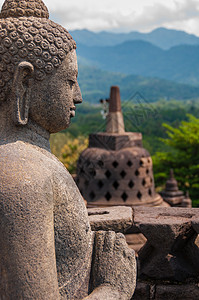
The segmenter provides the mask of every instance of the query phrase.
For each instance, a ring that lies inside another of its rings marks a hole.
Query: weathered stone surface
[[[5,1],[2,7],[1,13],[0,14],[0,18],[15,17],[20,17],[25,16],[29,17],[31,16],[45,18],[49,19],[49,13],[47,8],[43,2],[44,1],[39,0],[35,0],[34,3],[29,3],[34,1],[20,1],[20,2],[17,7],[16,2],[17,1],[12,0],[10,1]]]
[[[135,292],[132,298],[132,300],[147,300],[151,299],[150,296],[150,284],[142,282],[137,281]]]
[[[130,233],[132,234],[127,233],[125,234],[126,240],[127,242],[129,247],[135,251],[137,254],[139,250],[143,247],[147,240],[144,236],[143,234],[139,233]]]
[[[135,263],[134,252],[129,250],[124,241],[124,237],[113,232],[104,234],[103,247],[110,247],[110,265],[109,272],[104,273],[103,256],[109,255],[101,250],[96,259],[93,251],[100,242],[92,231],[89,223],[87,211],[82,197],[74,181],[63,165],[50,152],[49,137],[51,133],[57,132],[68,127],[70,123],[70,119],[75,116],[75,105],[82,102],[81,94],[77,81],[77,62],[75,50],[76,46],[68,32],[62,27],[48,19],[48,11],[41,0],[29,1],[16,0],[11,1],[5,0],[0,18],[0,115],[0,246],[0,299],[36,299],[40,300],[77,299],[82,299],[87,296],[91,300],[97,295],[103,297],[108,291],[118,299],[131,299],[135,282]],[[100,269],[103,280],[92,273],[92,279],[96,286],[89,286],[91,267]],[[115,269],[119,269],[123,279],[117,278]],[[96,287],[92,295],[87,295]],[[114,239],[116,244],[111,244]],[[101,286],[96,285],[99,281]]]
[[[93,231],[105,230],[105,231],[109,230],[113,230],[116,232],[120,232],[124,233],[128,230],[127,229],[131,227],[133,222],[132,213],[132,208],[122,206],[124,207],[111,207],[104,209],[106,208],[89,208],[88,211],[89,220],[91,227]]]
[[[104,284],[113,286],[119,291],[120,297],[119,299],[130,299],[134,291],[136,283],[136,272],[135,253],[132,249],[128,248],[124,235],[120,233],[115,234],[114,232],[108,231],[106,232],[102,231],[98,231],[95,235],[95,239],[94,256],[92,268],[92,274],[91,279],[93,288],[97,287]]]
[[[182,281],[188,278],[196,278],[199,274],[199,249],[195,242],[197,234],[192,225],[192,220],[194,221],[199,212],[199,209],[166,208],[134,208],[134,226],[136,226],[147,239],[147,242],[143,248],[138,253],[140,262],[139,277],[142,278],[147,278]]]
[[[195,231],[199,234],[199,216],[198,215],[194,217],[192,221],[192,225]]]
[[[183,222],[192,222],[190,221],[196,222],[196,220],[198,220],[199,209],[197,208],[192,208],[188,209],[184,208],[169,208],[171,207],[163,208],[159,207],[157,208],[153,208],[133,207],[134,223],[134,225],[140,228],[142,223],[143,224],[148,224],[161,225],[167,224],[167,223],[172,225],[179,224]]]
[[[138,253],[138,273],[139,279],[137,283],[135,292],[132,298],[136,300],[157,299],[167,300],[168,299],[198,299],[199,288],[197,284],[187,282],[197,281],[199,270],[199,250],[196,240],[198,230],[199,218],[198,220],[199,209],[165,208],[149,208],[133,207],[133,226],[126,231],[128,232],[142,232],[148,240],[145,246]],[[108,213],[110,209],[117,215],[117,207],[110,208],[90,209],[87,211],[102,213],[102,221],[99,213],[92,222],[99,223],[102,229],[110,228],[112,220],[114,221],[114,215],[112,218]],[[142,278],[146,279],[144,282]]]
[[[89,137],[89,147],[94,148],[100,148],[110,150],[119,150],[123,148],[136,147],[142,147],[142,137],[141,133],[125,132],[120,134],[116,133],[111,133],[103,132],[105,133],[100,133],[90,134]]]
[[[134,296],[133,294],[132,300],[168,300],[172,299],[179,300],[194,300],[199,299],[199,285],[194,283],[190,284],[163,284],[146,282],[142,282],[138,281],[136,286],[136,290]]]
[[[197,284],[183,284],[181,285],[157,285],[156,289],[155,300],[165,300],[169,299],[184,300],[194,300],[199,299],[199,285]]]

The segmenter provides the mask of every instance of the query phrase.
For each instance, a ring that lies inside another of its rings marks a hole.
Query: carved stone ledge
[[[139,278],[148,278],[162,280],[172,280],[182,282],[189,278],[196,278],[199,274],[199,249],[195,242],[198,235],[195,229],[198,229],[197,215],[199,214],[199,209],[166,208],[134,208],[134,227],[135,225],[148,240],[142,249],[138,253],[140,263],[139,274],[138,273]]]
[[[156,300],[166,300],[170,299],[181,300],[194,300],[199,299],[199,287],[197,283],[183,284],[157,284],[145,282],[137,282],[136,290],[132,298],[132,300],[147,300],[151,299]]]
[[[120,206],[116,207],[102,208],[89,208],[88,210],[89,220],[93,231],[105,230],[106,231],[110,230],[112,231],[125,233],[128,229],[128,228],[132,227],[133,220],[132,213],[132,208],[128,207]]]
[[[199,299],[199,245],[197,241],[199,230],[199,209],[193,208],[153,208],[143,207],[133,208],[133,218],[131,218],[132,210],[128,207],[110,207],[106,208],[89,209],[89,219],[93,230],[113,230],[125,233],[140,232],[146,237],[147,241],[138,253],[138,280],[133,300],[166,300],[171,299],[182,300],[191,300]]]
[[[199,215],[197,215],[194,219],[193,217],[192,225],[195,231],[199,234]]]

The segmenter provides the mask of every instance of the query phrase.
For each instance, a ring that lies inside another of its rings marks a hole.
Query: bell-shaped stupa
[[[172,169],[170,171],[170,175],[167,181],[166,182],[165,190],[161,192],[161,194],[165,202],[167,202],[170,206],[175,207],[192,207],[192,202],[189,196],[189,195],[188,191],[185,196],[184,193],[184,192],[180,190],[179,190],[177,181],[174,177],[174,173]]]
[[[142,147],[142,134],[135,132],[125,132],[122,112],[121,107],[120,93],[119,88],[114,86],[111,90],[109,102],[109,113],[107,117],[107,121],[106,132],[91,134],[89,138],[89,146],[80,156],[77,166],[77,184],[83,196],[88,201],[88,207],[100,207],[120,205],[133,206],[157,206],[166,205],[159,194],[155,191],[152,162],[149,152]]]

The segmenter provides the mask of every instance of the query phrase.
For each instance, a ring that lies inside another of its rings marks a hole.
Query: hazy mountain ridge
[[[197,46],[183,45],[174,47],[168,50],[164,50],[150,43],[143,41],[128,41],[115,46],[99,47],[89,47],[78,43],[77,54],[81,61],[84,60],[85,64],[94,66],[106,71],[115,72],[119,72],[125,74],[132,74],[147,77],[158,77],[164,79],[176,81],[181,83],[197,85],[199,84],[199,45]]]
[[[113,33],[104,31],[96,33],[91,31],[85,30],[75,30],[70,32],[73,37],[78,44],[82,44],[88,46],[97,46],[101,47],[108,46],[115,46],[122,43],[127,42],[125,41],[141,40],[149,42],[160,48],[165,49],[169,49],[172,47],[185,44],[190,45],[199,45],[199,37],[192,34],[189,34],[183,31],[174,30],[163,28],[158,28],[148,33],[142,33],[134,31],[127,33]]]

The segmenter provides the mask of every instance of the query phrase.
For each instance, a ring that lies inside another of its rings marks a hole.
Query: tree
[[[63,132],[61,133],[52,134],[50,140],[51,150],[54,155],[62,162],[71,174],[74,174],[76,170],[77,161],[82,151],[88,147],[88,138],[83,136],[78,136],[77,138],[68,133]]]
[[[84,136],[80,136],[77,138],[72,138],[68,140],[67,144],[65,144],[61,150],[61,155],[60,159],[65,166],[71,174],[75,174],[76,170],[77,162],[80,155],[88,146],[88,138],[82,137]]]
[[[189,114],[188,116],[188,121],[182,121],[177,129],[171,126],[163,123],[164,128],[166,128],[168,137],[167,139],[160,139],[164,144],[170,148],[170,152],[157,152],[153,158],[155,179],[156,181],[156,185],[162,185],[168,177],[169,173],[169,169],[174,169],[175,176],[178,181],[180,188],[184,190],[189,190],[194,206],[199,206],[199,119]]]

